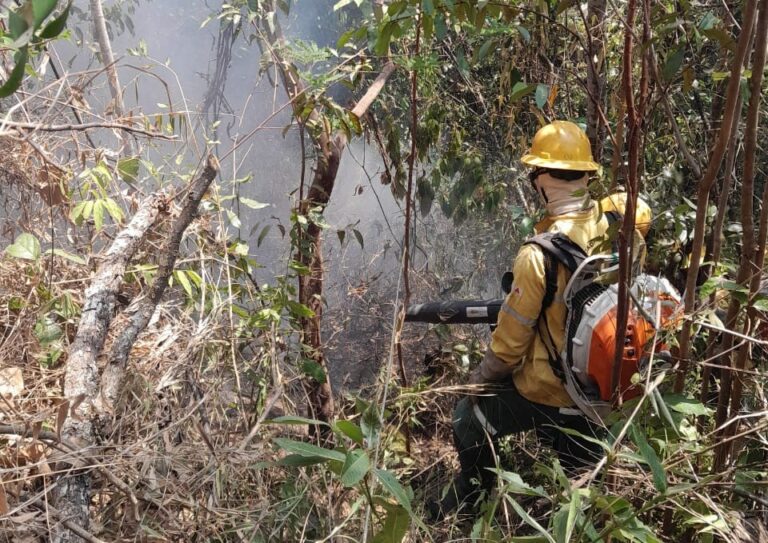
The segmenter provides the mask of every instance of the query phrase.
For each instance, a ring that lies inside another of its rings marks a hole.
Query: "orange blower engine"
[[[566,388],[577,405],[587,416],[600,423],[612,408],[613,391],[611,387],[616,348],[618,286],[616,282],[616,255],[597,255],[585,259],[573,274],[565,290],[565,300],[568,311],[564,351],[560,357]],[[681,297],[666,279],[639,273],[633,282],[631,289],[632,306],[629,312],[621,364],[619,385],[620,389],[619,400],[624,402],[642,393],[642,387],[632,384],[632,376],[637,373],[642,374],[648,365],[653,350],[657,358],[668,358],[667,347],[657,340],[657,331],[672,321],[681,304]]]

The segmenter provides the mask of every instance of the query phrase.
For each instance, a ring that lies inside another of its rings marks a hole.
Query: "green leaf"
[[[28,233],[22,233],[15,239],[14,243],[5,249],[5,253],[13,257],[28,260],[36,261],[40,257],[41,251],[40,242],[32,235]]]
[[[77,264],[84,265],[86,264],[86,260],[80,256],[72,254],[57,248],[55,248],[46,250],[43,254],[48,255],[52,254],[59,257],[64,258],[73,262]]]
[[[265,208],[270,206],[270,204],[266,203],[259,202],[255,200],[247,198],[239,197],[239,202],[249,208],[256,210]]]
[[[673,79],[681,68],[685,53],[684,47],[681,47],[669,53],[662,69],[662,75],[665,80],[669,81]]]
[[[316,457],[308,457],[297,454],[290,454],[276,462],[277,465],[292,467],[302,467],[314,465],[328,461],[327,459]]]
[[[632,440],[638,447],[640,453],[644,461],[651,469],[654,485],[659,492],[665,493],[667,488],[666,474],[662,465],[655,451],[647,441],[644,434],[635,424],[630,424],[630,436]]]
[[[696,416],[710,416],[714,411],[706,406],[698,400],[692,398],[688,398],[679,394],[668,394],[663,396],[664,403],[671,409],[679,413]]]
[[[504,497],[510,504],[521,519],[527,524],[536,530],[545,538],[548,543],[556,543],[556,542],[549,533],[518,504],[511,496],[507,494]]]
[[[59,0],[32,0],[32,5],[34,17],[34,27],[38,28],[47,17],[53,12]]]
[[[535,92],[535,100],[536,104],[539,109],[543,109],[547,102],[549,97],[550,91],[549,85],[543,84],[537,84]]]
[[[374,469],[374,473],[382,485],[409,514],[420,528],[427,531],[427,528],[419,518],[414,515],[411,505],[411,499],[409,495],[399,482],[394,474],[389,471],[381,469]]]
[[[299,416],[285,415],[287,416],[281,416],[264,422],[268,424],[276,424],[299,425],[314,425],[328,426],[328,424],[322,421]]]
[[[430,16],[434,14],[435,10],[433,0],[422,0],[422,9],[425,14]]]
[[[43,30],[40,34],[40,37],[44,39],[51,39],[57,36],[66,28],[66,24],[72,3],[72,0],[70,0],[65,8],[60,15],[50,22]]]
[[[37,320],[34,327],[34,333],[41,346],[46,347],[59,340],[63,337],[63,331],[60,325],[50,316],[47,315]]]
[[[15,58],[16,63],[7,80],[0,88],[0,98],[4,98],[14,93],[20,86],[25,72],[25,68],[28,57],[28,48],[25,47],[16,53]]]
[[[530,43],[531,39],[531,37],[530,33],[528,29],[521,25],[517,25],[515,29],[519,32],[523,39],[525,43]]]
[[[506,487],[508,491],[514,493],[546,498],[550,496],[544,491],[542,487],[531,487],[528,483],[524,482],[520,476],[516,473],[500,470],[491,470],[497,472],[500,478],[507,483]]]
[[[537,85],[533,84],[527,84],[522,82],[518,82],[513,86],[511,94],[509,99],[513,102],[518,101],[524,97],[532,93],[536,90]]]
[[[184,290],[189,298],[193,298],[193,291],[192,286],[184,270],[177,270],[173,272],[173,276],[182,286]]]
[[[371,541],[371,543],[401,543],[407,533],[410,524],[408,511],[403,506],[392,506],[387,508],[387,516],[380,532],[377,533]]]
[[[117,223],[121,222],[124,216],[122,209],[119,206],[113,199],[109,197],[103,200],[103,204],[108,213],[113,220]]]
[[[357,229],[353,229],[352,231],[361,249],[364,249],[364,240],[362,234]]]
[[[353,487],[363,480],[369,471],[370,467],[370,461],[368,455],[363,450],[355,450],[348,453],[342,469],[341,480],[342,484],[348,487]]]
[[[345,435],[358,445],[363,445],[363,435],[362,431],[360,427],[350,421],[344,420],[335,423],[334,428],[341,433]]]
[[[23,10],[27,6],[20,8],[16,11],[8,11],[8,28],[11,38],[15,41],[19,39],[29,28],[29,21],[24,16]]]
[[[312,378],[319,383],[326,383],[327,377],[324,368],[320,364],[313,360],[306,359],[301,362],[301,369],[304,374]]]
[[[232,210],[226,209],[226,213],[229,220],[231,224],[234,228],[239,229],[241,228],[242,224],[239,218],[236,213],[235,214]]]
[[[271,229],[271,225],[266,225],[262,230],[258,237],[257,242],[257,247],[260,247],[266,237]]]
[[[558,543],[569,543],[571,539],[577,521],[579,517],[579,506],[581,502],[580,496],[578,492],[572,492],[570,502],[566,505],[564,504],[555,515],[553,519],[553,532]]]
[[[103,227],[104,213],[104,208],[103,201],[100,199],[94,202],[93,208],[93,212],[94,224],[96,231],[100,231]]]
[[[338,451],[327,449],[311,444],[284,438],[274,438],[273,441],[278,447],[286,452],[302,456],[306,458],[313,458],[338,461],[343,463],[347,457],[344,454]]]
[[[118,160],[117,165],[117,169],[120,176],[130,182],[136,182],[138,177],[140,162],[139,157],[130,157]]]

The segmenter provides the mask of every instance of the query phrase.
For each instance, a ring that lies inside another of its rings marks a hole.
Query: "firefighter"
[[[496,467],[496,446],[500,437],[533,429],[541,440],[556,451],[565,470],[575,470],[595,461],[601,449],[587,439],[561,432],[558,428],[567,428],[588,436],[597,435],[597,428],[575,407],[564,386],[551,367],[552,359],[546,345],[554,345],[558,353],[562,351],[565,334],[566,308],[562,297],[570,274],[563,265],[557,264],[557,289],[553,303],[540,315],[545,291],[545,254],[535,244],[525,244],[514,259],[514,282],[499,314],[498,325],[492,335],[491,345],[481,363],[471,374],[470,383],[483,389],[460,400],[453,414],[454,443],[458,453],[461,471],[442,499],[427,506],[433,519],[438,520],[460,507],[470,507],[493,487],[496,475],[489,469]],[[581,129],[571,122],[555,121],[537,131],[529,152],[522,157],[523,164],[530,168],[529,179],[535,188],[546,211],[546,216],[536,227],[536,232],[561,232],[590,255],[595,244],[590,242],[607,234],[609,220],[602,209],[623,212],[624,199],[605,200],[599,205],[591,199],[587,186],[590,175],[600,168],[592,156],[589,140]],[[643,203],[637,216],[641,229],[650,225],[650,209]]]

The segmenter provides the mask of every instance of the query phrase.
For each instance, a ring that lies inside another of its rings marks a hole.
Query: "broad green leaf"
[[[140,162],[139,157],[131,157],[118,160],[117,169],[120,176],[130,182],[136,182],[138,177]]]
[[[124,216],[122,209],[119,206],[113,199],[109,197],[103,200],[103,204],[112,219],[117,223],[121,222]]]
[[[422,9],[425,14],[430,16],[434,14],[435,10],[434,4],[433,0],[422,0]]]
[[[53,12],[59,0],[32,0],[32,5],[34,17],[34,27],[38,28],[47,17]]]
[[[338,431],[346,436],[359,445],[363,446],[363,435],[362,431],[359,426],[350,421],[344,420],[335,423],[334,427]]]
[[[34,327],[34,333],[42,347],[46,347],[62,338],[63,334],[63,331],[61,327],[49,314],[37,320]]]
[[[239,229],[241,228],[242,224],[239,218],[236,213],[235,214],[232,210],[226,209],[226,213],[230,223],[234,228]]]
[[[17,52],[14,58],[16,63],[7,80],[0,88],[0,98],[4,98],[14,93],[20,86],[25,72],[25,68],[28,57],[28,48],[26,47]]]
[[[344,454],[338,451],[323,448],[309,443],[301,442],[285,438],[276,438],[272,440],[279,448],[287,452],[309,458],[314,458],[344,462],[346,458]]]
[[[538,497],[549,498],[549,495],[544,491],[542,487],[531,487],[528,483],[524,482],[520,476],[516,473],[500,470],[491,470],[496,472],[503,481],[508,484],[506,486],[510,492]]]
[[[28,5],[18,9],[17,11],[8,11],[8,28],[10,36],[14,41],[18,40],[29,28],[30,21],[25,16],[24,10]]]
[[[291,454],[279,460],[274,464],[278,465],[292,467],[302,467],[314,465],[328,461],[327,459],[316,457],[308,457],[297,454]],[[266,467],[270,467],[272,463],[267,463]]]
[[[40,242],[32,235],[28,233],[22,233],[15,239],[14,243],[5,249],[6,254],[16,258],[37,261],[41,254],[41,249]]]
[[[401,506],[393,506],[387,508],[387,515],[384,524],[381,529],[374,537],[370,543],[401,543],[407,533],[410,522],[408,510]]]
[[[70,0],[65,8],[60,15],[53,20],[44,28],[40,34],[40,37],[44,39],[51,39],[57,36],[66,28],[66,24],[72,3],[72,0]]]
[[[342,484],[348,487],[352,487],[358,484],[368,474],[370,467],[370,462],[367,454],[361,450],[355,450],[348,453],[342,469],[341,480]]]
[[[713,411],[697,400],[692,398],[688,398],[679,394],[668,394],[663,396],[664,403],[671,409],[675,411],[686,415],[703,416],[707,416],[712,415]]]
[[[392,472],[382,469],[374,469],[374,473],[379,481],[389,494],[393,496],[400,505],[407,510],[416,524],[422,529],[427,531],[427,528],[419,518],[415,516],[411,506],[411,498]]]
[[[510,101],[515,102],[532,93],[536,90],[537,85],[533,84],[527,84],[522,82],[518,82],[513,86],[512,91],[510,95]]]
[[[681,47],[669,53],[662,69],[662,75],[665,80],[669,81],[673,79],[679,71],[684,59],[685,51],[684,47]]]
[[[658,491],[662,493],[666,492],[667,487],[666,474],[664,469],[655,451],[647,441],[642,431],[634,423],[630,427],[630,435],[632,440],[638,447],[639,451],[645,462],[651,469],[654,485]]]

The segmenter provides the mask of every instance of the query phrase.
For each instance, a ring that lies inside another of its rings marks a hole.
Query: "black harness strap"
[[[560,357],[557,351],[546,320],[545,311],[553,303],[557,290],[557,278],[558,262],[565,266],[572,275],[587,256],[583,249],[563,234],[547,232],[535,236],[524,243],[536,245],[542,250],[545,266],[545,291],[537,322],[547,349],[550,366],[557,377],[561,379],[565,378],[561,365]]]

